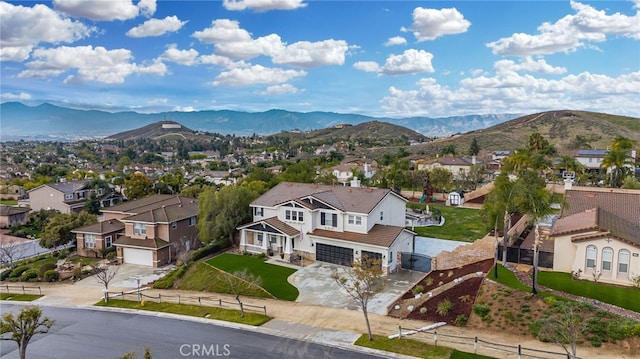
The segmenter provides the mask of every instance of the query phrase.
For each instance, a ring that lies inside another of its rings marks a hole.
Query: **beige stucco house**
[[[80,212],[88,202],[93,192],[100,200],[100,206],[103,207],[111,206],[121,201],[121,196],[113,192],[110,188],[91,187],[88,180],[71,181],[54,183],[41,185],[27,192],[29,199],[30,208],[34,211],[45,210],[56,210],[62,213],[69,214],[73,212]]]
[[[400,253],[405,252],[412,252],[415,233],[405,229],[405,211],[407,199],[388,189],[337,186],[285,182],[279,184],[251,203],[253,214],[253,222],[240,226],[240,250],[255,253],[263,253],[288,261],[293,258],[303,257],[303,260],[314,260],[350,266],[364,256],[381,259],[384,272],[392,272],[400,268]]]
[[[553,226],[551,232],[554,242],[554,260],[553,267],[554,271],[571,272],[581,278],[623,285],[631,285],[633,277],[640,276],[640,190],[626,190],[586,188],[576,188],[566,191],[565,198],[567,203],[560,217]]]

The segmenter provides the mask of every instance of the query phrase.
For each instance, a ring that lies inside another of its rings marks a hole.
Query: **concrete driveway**
[[[300,294],[296,301],[307,304],[313,304],[327,307],[344,308],[355,310],[360,309],[356,301],[347,294],[331,277],[335,272],[342,273],[351,268],[322,262],[317,262],[302,268],[289,277],[289,281],[298,288]],[[401,270],[388,276],[383,290],[372,298],[369,304],[369,312],[387,315],[386,307],[423,277],[425,273],[415,271]]]
[[[141,287],[147,284],[155,281],[167,274],[170,270],[174,268],[172,265],[160,268],[154,268],[147,266],[128,264],[122,264],[118,265],[109,265],[110,268],[117,271],[116,275],[109,284],[110,289],[113,288],[123,289]],[[89,276],[75,283],[75,285],[96,287],[103,287],[103,284],[98,281],[94,276]]]

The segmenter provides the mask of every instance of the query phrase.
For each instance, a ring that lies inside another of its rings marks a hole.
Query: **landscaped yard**
[[[429,204],[430,210],[437,209],[441,211],[442,215],[445,219],[445,224],[440,226],[414,227],[412,230],[416,232],[418,236],[469,242],[473,242],[484,237],[487,233],[485,225],[480,216],[480,211],[476,209],[446,206]],[[408,203],[407,206],[412,208],[414,207],[418,208],[416,203]],[[422,204],[419,208],[424,209],[426,205]]]
[[[264,324],[272,318],[258,313],[245,312],[244,318],[240,316],[240,311],[221,308],[184,304],[164,303],[160,303],[145,301],[141,304],[136,301],[120,300],[111,299],[106,304],[103,300],[95,304],[96,306],[124,308],[160,312],[171,313],[196,317],[227,321],[257,326]]]
[[[553,289],[571,294],[593,299],[635,311],[640,313],[640,289],[631,287],[623,287],[611,285],[584,280],[573,280],[570,273],[542,271],[539,274],[539,284],[547,287]]]
[[[266,263],[264,258],[244,255],[238,255],[229,253],[225,253],[206,261],[206,263],[229,273],[246,269],[249,273],[262,278],[262,287],[275,297],[282,300],[295,301],[299,294],[298,289],[289,283],[287,278],[297,270],[292,268]]]
[[[232,275],[205,262],[201,261],[191,265],[182,278],[177,282],[177,289],[211,292],[222,293],[232,293],[227,282],[224,277]],[[273,296],[261,287],[255,286],[245,292],[244,295],[254,297],[273,298]]]

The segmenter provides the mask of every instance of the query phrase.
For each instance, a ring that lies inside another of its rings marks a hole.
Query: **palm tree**
[[[626,166],[634,166],[633,161],[625,149],[611,149],[602,160],[601,167],[605,168],[609,173],[608,178],[608,184],[613,187],[620,187],[625,176],[631,167]]]
[[[533,270],[533,278],[532,293],[537,294],[537,288],[536,290],[537,280],[539,248],[541,244],[539,222],[545,216],[554,212],[554,209],[551,207],[553,194],[546,188],[544,180],[539,177],[538,173],[532,171],[528,171],[518,180],[518,207],[522,213],[529,215],[533,221],[535,237],[534,247]]]

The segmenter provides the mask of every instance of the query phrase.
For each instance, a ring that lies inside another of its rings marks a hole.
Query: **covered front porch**
[[[247,225],[240,228],[240,241],[239,250],[245,252],[261,254],[262,253],[270,257],[275,257],[285,261],[290,261],[295,251],[295,242],[300,235],[299,231],[281,222],[275,223],[271,223],[269,219]]]

